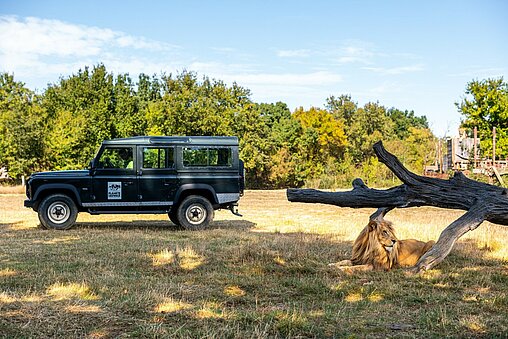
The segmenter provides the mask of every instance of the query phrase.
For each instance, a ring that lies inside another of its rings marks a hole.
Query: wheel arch
[[[81,200],[79,194],[77,190],[74,186],[67,184],[47,184],[39,187],[33,196],[33,200],[36,202],[33,209],[37,211],[40,204],[43,199],[53,194],[63,194],[68,196],[73,200],[79,210],[81,207]]]
[[[185,198],[191,195],[199,195],[204,197],[209,200],[212,205],[218,204],[218,199],[215,191],[213,187],[209,185],[205,184],[183,184],[178,190],[175,195],[174,202],[175,207],[179,205]]]

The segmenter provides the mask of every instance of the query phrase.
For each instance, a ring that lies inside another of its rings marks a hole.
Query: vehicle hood
[[[59,177],[82,177],[89,176],[89,171],[87,170],[62,170],[64,171],[60,171],[38,172],[31,175],[31,178],[50,177],[58,176]]]

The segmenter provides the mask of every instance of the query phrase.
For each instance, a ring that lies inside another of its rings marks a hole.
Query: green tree
[[[58,84],[50,85],[44,95],[43,105],[48,113],[48,121],[47,144],[52,166],[57,169],[68,169],[83,168],[92,157],[100,144],[103,140],[116,137],[115,128],[115,108],[113,75],[108,73],[104,65],[97,65],[90,71],[88,67],[67,78],[61,78]]]
[[[305,152],[301,152],[301,138],[303,129],[299,121],[293,118],[291,112],[285,103],[279,102],[272,104],[264,103],[255,105],[260,117],[267,127],[261,127],[267,134],[264,141],[264,148],[270,157],[268,166],[265,170],[269,171],[268,181],[271,187],[295,187],[300,186],[305,182],[305,177],[302,172],[303,168],[301,161]]]
[[[456,103],[458,110],[464,117],[462,123],[462,127],[472,129],[477,126],[480,139],[482,152],[484,156],[492,156],[492,135],[493,127],[496,127],[497,141],[496,146],[496,155],[504,158],[508,157],[508,85],[502,78],[477,81],[479,80],[474,80],[468,83],[466,89],[466,96],[460,103]]]
[[[333,173],[337,178],[336,183],[345,184],[356,176],[362,177],[372,184],[385,184],[388,180],[393,181],[394,177],[384,166],[378,162],[372,148],[373,144],[382,139],[389,149],[400,150],[397,154],[406,160],[406,164],[411,168],[416,168],[420,171],[423,163],[427,163],[427,158],[428,143],[426,142],[420,145],[424,138],[415,138],[419,134],[432,134],[428,128],[428,123],[425,116],[417,117],[413,111],[403,111],[393,108],[388,110],[378,103],[368,103],[362,107],[358,107],[348,94],[337,97],[332,96],[327,99],[326,109],[337,119],[344,121],[347,138],[347,146],[345,154]]]
[[[387,116],[391,118],[394,123],[394,131],[396,135],[399,139],[403,139],[409,136],[411,127],[427,129],[429,128],[427,118],[424,116],[415,116],[414,111],[402,111],[396,108],[392,108],[387,111]]]
[[[145,108],[148,103],[153,102],[159,102],[162,98],[162,86],[161,82],[157,76],[153,75],[151,79],[147,74],[141,73],[139,76],[137,86],[137,96],[141,104],[141,108]]]
[[[350,95],[346,95],[342,94],[337,99],[334,95],[327,98],[326,109],[331,112],[336,119],[340,119],[344,121],[346,127],[352,126],[353,119],[358,108],[357,104],[352,100]]]
[[[148,133],[159,133],[167,135],[227,135],[232,133],[232,123],[236,112],[251,104],[249,91],[235,84],[229,87],[221,81],[211,80],[205,76],[200,82],[195,73],[185,71],[176,75],[162,76],[162,93],[161,106],[153,107],[147,111]]]
[[[281,123],[282,121],[291,119],[291,112],[285,103],[281,102],[274,103],[276,104],[270,103],[263,103],[254,105],[259,112],[261,118],[265,120],[265,122],[269,128],[271,128]]]
[[[435,163],[437,155],[436,153],[437,139],[428,128],[423,128],[409,127],[408,134],[405,139],[393,139],[387,142],[385,146],[410,170],[416,173],[423,173],[424,166]]]
[[[19,178],[23,175],[27,175],[34,171],[39,171],[45,167],[44,138],[44,127],[45,113],[40,106],[39,101],[39,97],[25,87],[23,83],[15,81],[14,76],[3,72],[0,76],[0,167],[5,166],[8,170],[11,177],[15,178]]]
[[[343,120],[336,119],[332,114],[325,110],[312,107],[308,111],[301,108],[297,109],[293,114],[293,118],[301,124],[302,128],[302,132],[298,141],[296,170],[305,181],[314,180],[321,181],[319,177],[332,175],[336,172],[339,162],[342,160],[347,142]]]
[[[385,107],[377,103],[366,103],[363,108],[359,108],[355,113],[352,119],[351,125],[347,131],[347,135],[349,144],[348,151],[352,156],[353,160],[357,163],[361,163],[374,155],[372,147],[375,142],[381,140],[391,140],[394,136],[394,122],[387,116]]]
[[[328,111],[312,107],[308,110],[298,109],[294,112],[294,118],[300,122],[303,128],[313,130],[317,132],[317,143],[313,148],[308,150],[313,156],[328,156],[340,158],[347,143],[346,135],[344,129],[344,125],[342,121],[334,118]]]
[[[235,113],[233,125],[234,134],[239,136],[240,140],[240,157],[244,162],[246,173],[246,180],[250,183],[251,187],[258,188],[267,188],[271,187],[270,175],[271,163],[271,156],[274,152],[274,144],[271,137],[271,132],[267,125],[265,120],[261,118],[261,113],[256,108],[254,104],[250,104],[242,109]]]
[[[433,163],[436,159],[436,149],[437,139],[428,128],[422,128],[410,127],[408,136],[405,140],[408,148],[408,152],[406,152],[406,157],[409,169],[417,173],[422,173],[425,165]]]
[[[136,93],[134,89],[134,85],[128,74],[121,74],[116,77],[113,88],[113,108],[114,110],[112,114],[114,130],[113,134],[117,137],[127,137],[139,135],[144,135],[147,126],[145,112],[140,109],[140,106],[147,107],[141,100],[141,96]]]

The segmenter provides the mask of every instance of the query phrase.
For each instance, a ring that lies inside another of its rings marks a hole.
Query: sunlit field
[[[0,195],[0,337],[11,338],[77,337],[94,338],[145,337],[222,338],[305,337],[426,337],[508,337],[508,227],[485,223],[462,238],[444,262],[422,275],[410,275],[401,269],[388,272],[364,272],[349,276],[327,265],[349,257],[353,240],[366,224],[373,209],[351,209],[325,205],[288,203],[284,191],[248,191],[240,202],[241,219],[226,211],[218,211],[210,229],[194,232],[177,230],[165,215],[79,215],[76,227],[68,231],[39,230],[37,214],[23,207],[24,196],[13,190]],[[391,211],[385,218],[394,222],[399,238],[437,239],[442,229],[464,212],[429,207]]]

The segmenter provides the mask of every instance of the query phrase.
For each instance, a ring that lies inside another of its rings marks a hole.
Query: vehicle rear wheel
[[[62,194],[55,194],[44,198],[39,206],[38,211],[39,220],[44,228],[60,230],[67,230],[73,227],[78,213],[77,207],[72,199],[66,195]]]
[[[181,226],[188,230],[200,230],[208,227],[213,219],[214,215],[213,207],[209,200],[201,196],[191,195],[184,199],[177,209],[177,218]]]

